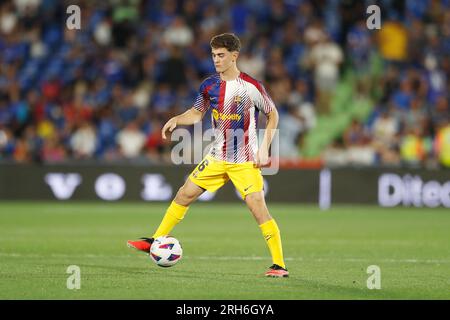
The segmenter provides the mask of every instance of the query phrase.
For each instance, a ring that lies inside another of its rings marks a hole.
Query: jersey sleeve
[[[274,108],[275,110],[275,105],[271,98],[264,87],[260,82],[258,82],[257,91],[258,91],[255,98],[254,96],[254,101],[257,108],[265,114],[266,114],[270,113]]]
[[[205,80],[200,86],[199,90],[195,99],[193,106],[197,111],[203,112],[207,111],[210,105],[209,102],[209,97],[206,88]]]

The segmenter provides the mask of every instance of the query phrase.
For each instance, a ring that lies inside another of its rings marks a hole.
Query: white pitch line
[[[372,259],[364,258],[334,258],[312,257],[286,257],[285,261],[303,261],[326,262],[334,261],[353,262],[378,263],[416,263],[439,264],[449,264],[450,260],[428,259],[384,259],[370,258]],[[90,254],[54,254],[18,253],[8,253],[0,252],[0,257],[21,258],[89,258],[128,258],[136,256],[135,253],[116,255]],[[220,260],[218,261],[235,260],[253,261],[262,260],[270,260],[270,256],[184,256],[183,259],[210,260]],[[146,255],[140,254],[143,258]]]

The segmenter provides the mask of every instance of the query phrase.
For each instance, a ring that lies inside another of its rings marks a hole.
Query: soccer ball
[[[164,267],[170,267],[176,264],[182,257],[182,248],[180,242],[176,238],[169,236],[163,236],[156,238],[151,246],[150,255],[151,259],[159,266]]]

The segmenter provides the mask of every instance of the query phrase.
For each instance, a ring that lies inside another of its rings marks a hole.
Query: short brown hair
[[[217,49],[220,48],[226,48],[229,52],[236,51],[240,52],[241,44],[240,40],[235,34],[231,33],[225,33],[214,36],[211,40],[210,43],[211,48]]]

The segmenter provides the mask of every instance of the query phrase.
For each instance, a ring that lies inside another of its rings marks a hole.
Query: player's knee
[[[268,221],[272,218],[267,208],[264,197],[263,193],[259,193],[254,193],[247,195],[246,199],[246,203],[251,212],[258,223],[259,224],[261,224]]]
[[[262,194],[258,192],[259,193],[252,193],[246,196],[245,200],[247,204],[251,209],[253,208],[258,209],[265,208],[265,202],[264,198]]]
[[[181,205],[186,206],[190,205],[195,199],[195,194],[191,193],[183,186],[178,190],[175,200],[176,202]]]

